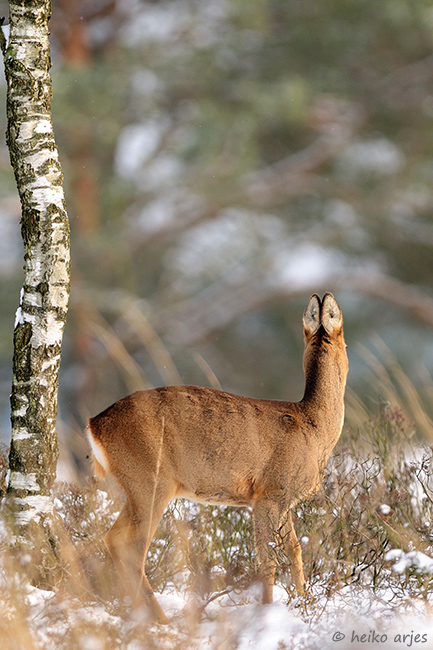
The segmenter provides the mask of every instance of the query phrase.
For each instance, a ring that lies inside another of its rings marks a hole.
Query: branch
[[[280,203],[290,198],[311,192],[315,185],[320,182],[319,177],[312,175],[324,165],[329,163],[348,143],[364,121],[365,117],[360,107],[348,103],[335,101],[328,98],[319,99],[316,106],[312,108],[313,115],[318,122],[317,126],[322,133],[313,143],[302,150],[258,172],[249,175],[241,181],[245,195],[251,204],[258,206],[266,206]]]
[[[413,285],[407,284],[392,277],[381,274],[377,274],[371,277],[361,276],[349,276],[342,284],[346,284],[350,290],[359,292],[371,298],[378,299],[392,305],[398,309],[408,314],[423,324],[433,327],[433,298],[427,295],[426,292]]]
[[[322,180],[319,174],[320,168],[329,163],[345,147],[362,125],[365,119],[365,115],[359,106],[322,97],[311,110],[316,129],[321,133],[313,143],[301,150],[262,170],[246,175],[240,179],[233,189],[223,191],[223,195],[210,204],[204,199],[193,206],[190,201],[176,200],[177,208],[171,217],[160,226],[147,232],[138,232],[134,228],[134,240],[131,245],[137,249],[177,236],[182,232],[202,222],[215,218],[224,210],[234,205],[241,205],[251,210],[266,209],[309,194],[321,188]]]
[[[234,321],[241,316],[282,300],[286,301],[303,297],[315,292],[323,292],[329,290],[336,292],[349,292],[367,296],[390,304],[426,325],[433,327],[433,299],[419,289],[381,273],[368,276],[365,271],[344,274],[340,271],[323,277],[318,282],[316,278],[299,286],[276,284],[272,285],[261,276],[249,277],[248,282],[234,286],[224,282],[212,286],[192,298],[184,300],[165,309],[154,309],[151,320],[155,332],[173,345],[184,347],[191,347]],[[151,309],[149,304],[143,305],[136,297],[124,294],[113,296],[113,292],[94,292],[83,287],[82,289],[102,312],[109,313],[124,319],[124,303],[135,304],[138,311],[146,310],[148,317]],[[129,333],[128,345],[132,343]]]
[[[249,279],[248,283],[232,287],[224,284],[163,311],[155,314],[154,325],[160,333],[174,344],[187,347],[195,344],[245,314],[281,300],[295,299],[316,292],[331,290],[335,292],[352,292],[385,302],[408,314],[420,322],[433,327],[433,299],[417,288],[380,273],[368,277],[365,271],[343,274],[339,271],[323,277],[320,282],[315,279],[300,286],[271,285],[262,279]]]

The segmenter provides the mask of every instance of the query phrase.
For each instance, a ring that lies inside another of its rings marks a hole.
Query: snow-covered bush
[[[53,499],[78,558],[54,573],[64,577],[48,589],[32,585],[33,568],[25,555],[11,549],[7,522],[2,522],[0,540],[0,638],[6,650],[22,647],[31,650],[71,650],[78,647],[90,650],[193,649],[202,647],[265,650],[331,648],[350,628],[360,637],[364,627],[369,635],[378,629],[394,643],[383,647],[400,648],[389,631],[398,623],[405,629],[402,611],[413,615],[406,627],[416,637],[430,639],[429,609],[433,584],[433,519],[432,448],[420,442],[400,411],[385,405],[379,414],[358,430],[346,430],[326,470],[323,489],[310,501],[296,507],[293,517],[302,548],[309,593],[305,601],[294,596],[285,559],[280,557],[274,605],[260,608],[251,513],[248,509],[198,505],[184,500],[173,501],[166,511],[151,546],[147,563],[148,575],[165,611],[173,620],[167,628],[149,625],[144,611],[132,611],[129,602],[119,602],[114,586],[115,576],[102,538],[122,507],[122,495],[93,480],[84,485],[56,484]],[[5,455],[0,466],[0,474],[7,465]]]

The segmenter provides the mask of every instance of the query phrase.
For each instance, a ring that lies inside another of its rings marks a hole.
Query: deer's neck
[[[307,362],[305,369],[305,391],[301,403],[302,409],[319,437],[323,440],[324,445],[334,444],[340,435],[344,416],[344,396],[346,376],[334,354],[325,350],[316,355]]]

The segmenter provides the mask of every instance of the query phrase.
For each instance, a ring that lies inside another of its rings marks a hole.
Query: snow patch
[[[326,249],[316,244],[310,243],[302,243],[294,250],[285,249],[275,256],[273,266],[274,272],[269,275],[273,278],[273,283],[278,285],[294,287],[298,289],[309,288],[315,284],[322,285],[328,277],[333,276],[339,271],[343,270],[343,262],[342,255],[337,251],[330,249]]]
[[[195,279],[199,280],[203,277],[220,275],[230,269],[230,273],[226,276],[230,282],[237,282],[239,272],[245,275],[249,274],[251,268],[262,261],[264,249],[276,241],[284,241],[287,235],[286,229],[279,219],[271,215],[258,215],[247,210],[231,208],[224,211],[216,218],[189,229],[187,234],[181,236],[178,246],[167,257],[167,261],[172,270],[188,277],[189,282]]]
[[[158,148],[164,133],[167,129],[167,120],[152,120],[146,123],[138,124],[134,124],[124,127],[119,137],[115,159],[116,170],[120,177],[127,178],[135,175],[146,162],[154,155]]]
[[[132,80],[133,88],[136,93],[147,97],[155,95],[163,89],[163,84],[152,70],[148,69],[141,69],[135,73]]]
[[[182,190],[173,190],[147,204],[133,224],[133,228],[135,233],[139,230],[146,235],[150,235],[157,232],[178,221],[186,222],[191,219],[193,220],[200,212],[203,206],[199,198]],[[194,227],[190,232],[196,232]]]
[[[400,549],[392,549],[386,553],[384,557],[385,561],[394,562],[396,563],[391,567],[395,573],[402,574],[410,569],[421,574],[433,574],[433,559],[420,551],[410,551],[406,553]]]
[[[285,646],[282,644],[298,632],[306,632],[309,626],[293,613],[288,612],[286,607],[282,602],[277,602],[259,609],[257,606],[252,606],[249,612],[239,611],[239,615],[246,623],[245,618],[248,617],[248,622],[243,627],[238,638],[238,650],[247,650],[253,647],[261,648],[262,647],[271,650],[278,650]]]
[[[19,306],[16,311],[15,316],[14,329],[16,329],[19,325],[24,324],[23,313],[22,315],[22,310],[21,306]]]
[[[352,143],[343,151],[337,160],[337,167],[345,176],[354,177],[372,175],[390,176],[399,172],[403,169],[406,163],[406,159],[403,152],[392,141],[382,137]]]
[[[159,42],[167,41],[169,38],[173,38],[175,34],[182,34],[189,26],[191,18],[186,5],[173,3],[166,5],[158,6],[160,5],[153,6],[151,10],[134,14],[131,21],[125,23],[120,31],[121,39],[127,47],[134,47],[144,43]]]
[[[18,307],[16,311],[15,318],[14,329],[25,322],[24,319],[22,310],[22,306],[24,295],[24,288],[21,288],[20,293],[19,307]]]
[[[311,604],[304,610],[297,608],[298,600],[287,603],[287,595],[283,588],[275,588],[276,601],[272,605],[260,606],[257,601],[257,589],[251,588],[241,593],[233,591],[221,595],[207,605],[201,621],[195,625],[188,625],[189,608],[194,614],[194,601],[186,587],[178,590],[170,583],[157,599],[172,622],[165,628],[146,624],[147,615],[144,609],[136,609],[125,619],[111,614],[99,603],[82,603],[77,599],[63,600],[58,592],[45,590],[24,584],[24,599],[28,608],[25,621],[37,647],[49,649],[59,647],[59,641],[68,630],[80,626],[79,645],[86,650],[98,650],[107,647],[107,638],[116,639],[113,647],[129,650],[141,650],[145,647],[207,649],[235,648],[239,650],[342,650],[379,647],[384,650],[396,650],[409,647],[431,648],[432,624],[429,602],[423,598],[401,601],[392,589],[373,592],[371,587],[347,586],[330,595],[316,594],[315,604]],[[372,639],[375,634],[375,642],[366,642],[368,635]],[[146,626],[146,637],[143,639],[143,626]],[[376,641],[379,633],[382,642]],[[359,640],[365,634],[364,642]]]
[[[6,46],[10,45],[9,44],[10,30],[10,25],[8,24],[6,25],[2,25],[1,28],[5,37],[6,41]]]

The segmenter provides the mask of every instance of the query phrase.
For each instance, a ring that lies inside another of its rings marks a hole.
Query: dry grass
[[[188,594],[193,603],[195,617],[191,618],[186,610],[177,614],[176,625],[164,628],[145,625],[143,612],[134,613],[113,594],[114,577],[102,538],[122,506],[121,496],[107,491],[104,484],[89,480],[85,485],[57,484],[53,494],[57,508],[81,564],[66,563],[57,574],[63,576],[52,589],[44,592],[31,586],[34,573],[27,554],[10,548],[8,526],[4,523],[0,543],[0,637],[2,650],[71,649],[96,650],[114,649],[190,648],[197,631],[197,615],[204,621],[215,615],[210,604],[229,593],[233,603],[256,583],[256,565],[250,510],[192,504],[181,500],[172,503],[165,514],[150,549],[147,566],[150,582],[157,593]],[[305,604],[296,598],[282,557],[277,574],[277,582],[287,593],[286,599],[299,619],[311,623],[320,620],[335,597],[349,587],[364,587],[373,598],[385,599],[391,609],[412,608],[418,603],[427,603],[433,586],[433,573],[409,565],[406,570],[397,574],[385,557],[388,549],[416,550],[433,557],[433,512],[432,447],[422,442],[416,427],[392,401],[398,398],[394,382],[376,367],[388,397],[372,418],[358,405],[357,416],[346,429],[327,469],[323,489],[312,500],[297,507],[294,516],[295,527],[303,547],[305,573],[314,596]],[[210,647],[237,648],[236,638],[222,635],[223,641]],[[4,485],[7,462],[4,454],[0,459],[0,487]],[[420,400],[414,400],[411,409],[418,409],[417,422],[422,421]]]

